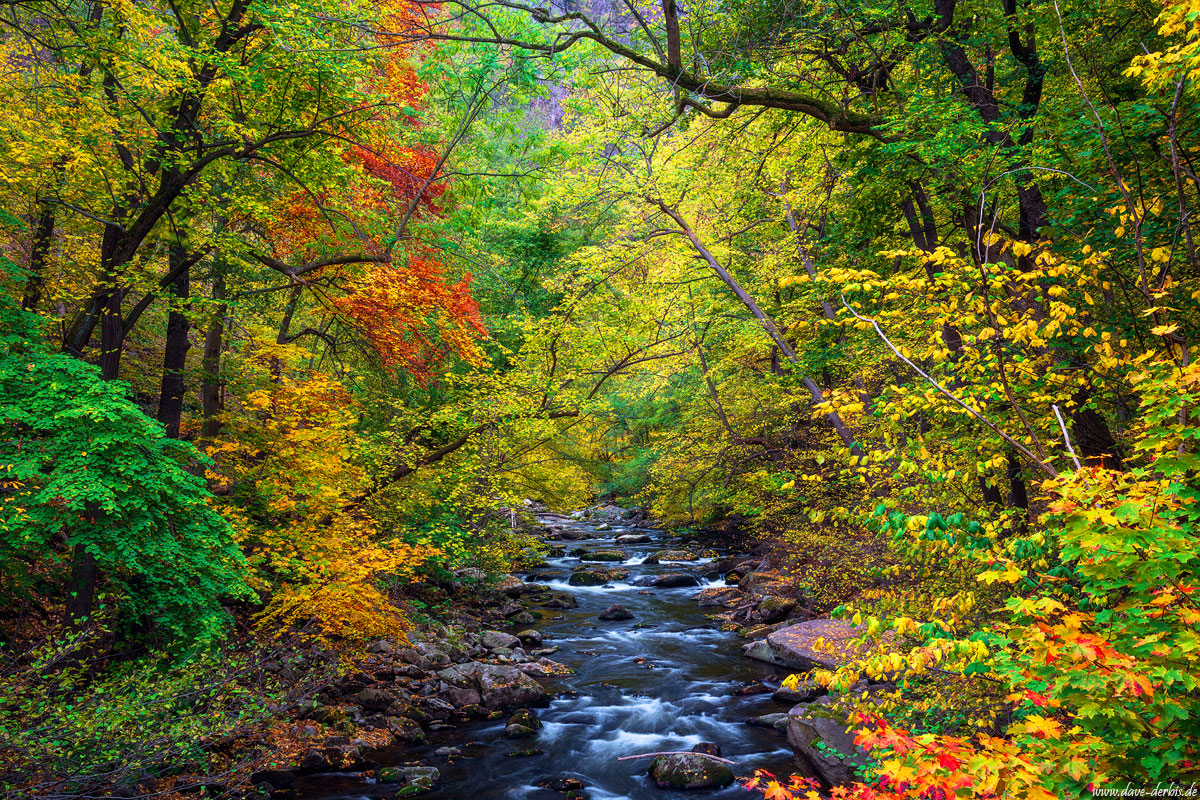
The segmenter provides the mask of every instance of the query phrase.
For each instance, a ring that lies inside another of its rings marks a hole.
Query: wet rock
[[[269,792],[285,791],[293,788],[296,780],[295,774],[289,770],[279,770],[273,769],[260,771],[251,775],[251,783],[262,788]]]
[[[537,748],[528,748],[528,749],[506,753],[506,757],[513,758],[521,758],[544,755],[544,751]]]
[[[510,597],[515,598],[527,593],[534,592],[538,590],[537,586],[527,583],[518,577],[510,575],[505,575],[497,584],[495,588],[497,591]]]
[[[738,688],[733,693],[738,696],[748,696],[772,693],[771,689],[761,682],[756,681]]]
[[[427,739],[419,723],[412,719],[405,717],[391,717],[387,723],[387,727],[396,742],[404,744],[411,744],[422,743]]]
[[[716,560],[720,558],[720,554],[715,550],[710,549],[701,550],[697,555],[700,559]]]
[[[561,778],[559,779],[541,781],[537,785],[541,788],[563,793],[582,790],[586,787],[581,781],[571,778]]]
[[[628,557],[625,552],[618,550],[593,550],[595,551],[586,552],[580,556],[581,561],[604,562],[620,562],[625,561]]]
[[[543,641],[543,637],[541,633],[532,629],[526,629],[515,634],[521,642],[527,645],[540,645]]]
[[[489,630],[483,632],[480,638],[482,646],[490,650],[501,648],[513,648],[519,645],[520,641],[517,637],[507,633]]]
[[[513,666],[528,675],[535,677],[548,677],[552,675],[564,675],[573,673],[571,668],[563,664],[556,662],[544,657],[540,657],[536,662],[529,662],[519,663]]]
[[[448,758],[457,757],[462,755],[462,750],[456,747],[445,746],[437,748],[434,752],[435,756]]]
[[[690,789],[708,789],[726,787],[734,782],[734,774],[728,765],[699,753],[661,756],[656,757],[649,767],[649,774],[659,788]]]
[[[527,738],[535,736],[538,733],[533,729],[523,725],[515,724],[508,724],[505,729],[504,735],[509,738]]]
[[[390,706],[395,699],[391,694],[378,687],[368,687],[354,695],[354,701],[365,709],[382,711]]]
[[[743,598],[742,593],[735,587],[714,587],[701,590],[695,598],[700,607],[718,607],[731,608],[736,606]]]
[[[765,623],[773,623],[785,619],[798,603],[794,598],[788,598],[769,595],[759,603],[757,610],[761,620]]]
[[[787,740],[794,752],[800,774],[817,779],[827,786],[841,785],[855,780],[855,769],[864,767],[868,762],[865,751],[854,743],[854,734],[846,732],[850,723],[843,714],[832,708],[833,700],[826,696],[812,703],[799,705],[790,710],[786,727]]]
[[[672,588],[693,586],[697,586],[700,584],[694,576],[683,573],[666,573],[658,575],[644,577],[634,582],[634,586],[644,586],[660,588]]]
[[[828,689],[809,679],[798,681],[795,689],[782,687],[775,691],[772,696],[773,700],[795,704],[810,702],[828,694]]]
[[[573,597],[565,595],[559,595],[543,604],[543,607],[547,609],[569,609],[578,607],[578,601]],[[585,584],[575,584],[578,585],[587,585]]]
[[[567,582],[571,585],[578,586],[601,586],[608,582],[608,575],[593,571],[579,571],[572,574]]]
[[[508,726],[519,725],[536,731],[542,727],[542,723],[536,714],[529,709],[519,709],[509,718],[507,724]]]
[[[620,621],[634,619],[634,614],[620,604],[614,604],[606,609],[598,615],[598,619],[608,621]]]
[[[431,719],[442,721],[449,719],[455,710],[455,706],[443,699],[430,696],[421,700],[421,705]]]
[[[525,707],[545,707],[550,703],[545,689],[534,679],[516,668],[497,666],[486,666],[481,669],[479,679],[483,705],[490,709],[497,710]]]
[[[708,742],[702,742],[697,744],[693,747],[691,752],[694,753],[716,756],[720,757],[722,754],[721,748],[719,744]]]
[[[650,536],[646,534],[625,534],[620,536],[616,537],[616,543],[620,545],[649,544],[652,540]]]
[[[785,722],[788,718],[787,712],[780,712],[753,717],[746,720],[746,724],[752,726],[768,728],[775,728],[778,723]]]
[[[595,530],[599,532],[604,532],[611,531],[612,529],[611,525],[606,522],[601,523],[595,527]]]
[[[473,688],[460,688],[456,686],[447,686],[438,692],[438,696],[456,709],[481,703],[481,696],[479,691]]]
[[[370,764],[363,759],[360,748],[356,745],[350,744],[328,744],[331,738],[324,747],[309,749],[301,759],[299,765],[300,769],[305,772],[322,772],[362,770]]]
[[[663,561],[676,561],[680,562],[695,561],[699,558],[697,554],[691,551],[685,550],[662,550],[654,553],[647,557],[644,563],[649,564],[657,564]]]

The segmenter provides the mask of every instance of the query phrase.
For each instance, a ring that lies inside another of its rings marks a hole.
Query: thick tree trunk
[[[73,548],[70,580],[65,615],[66,622],[74,627],[82,624],[94,611],[97,586],[99,581],[99,569],[93,555],[86,550],[82,544],[76,544]]]
[[[185,267],[171,285],[172,307],[168,318],[159,404],[156,418],[165,426],[168,437],[179,438],[183,405],[186,388],[185,374],[187,353],[189,349],[190,320],[185,312],[190,293],[190,268]],[[178,243],[173,243],[169,249],[171,269],[175,269],[187,261],[187,251]]]

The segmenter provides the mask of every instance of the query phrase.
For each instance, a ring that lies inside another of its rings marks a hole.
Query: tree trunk
[[[28,311],[36,311],[41,299],[44,283],[45,262],[52,242],[55,224],[55,217],[49,205],[41,200],[38,205],[40,210],[38,216],[30,256],[29,269],[24,292],[22,307]]]
[[[212,298],[216,303],[206,332],[202,366],[201,396],[203,421],[201,433],[202,437],[208,439],[214,438],[220,432],[221,424],[219,416],[223,410],[222,385],[220,379],[220,368],[226,318],[228,306],[224,301],[226,297],[226,289],[224,265],[219,262],[213,264]]]
[[[179,439],[184,396],[186,389],[185,373],[187,353],[189,349],[190,320],[185,312],[190,293],[190,268],[185,267],[171,285],[172,307],[168,318],[159,404],[156,418],[166,427],[167,436]],[[187,261],[187,251],[178,242],[170,244],[169,258],[171,269],[176,268]]]
[[[73,546],[71,572],[65,616],[68,625],[77,626],[81,624],[92,614],[95,604],[96,591],[99,579],[99,569],[94,557],[81,543]]]

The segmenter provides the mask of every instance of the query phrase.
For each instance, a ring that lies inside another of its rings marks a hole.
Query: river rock
[[[620,604],[614,604],[606,609],[598,615],[598,619],[608,621],[620,621],[634,619],[634,614]]]
[[[783,620],[796,607],[797,602],[794,598],[790,598],[768,595],[759,603],[757,610],[762,622],[769,624]]]
[[[855,781],[855,767],[865,767],[868,762],[866,752],[854,742],[855,734],[846,732],[849,722],[844,714],[834,710],[832,697],[823,697],[812,703],[798,705],[789,710],[786,728],[787,739],[794,752],[800,774],[817,779],[827,786],[841,785]]]
[[[611,531],[612,529],[611,525],[607,522],[603,522],[596,526],[595,530],[599,532],[604,532]]]
[[[564,675],[573,673],[571,668],[563,664],[556,662],[544,657],[540,657],[536,662],[526,662],[515,664],[515,667],[526,674],[535,677],[548,677],[554,675]]]
[[[382,711],[388,708],[395,699],[391,694],[380,688],[376,687],[366,687],[354,696],[354,701],[365,709]]]
[[[540,720],[530,709],[520,709],[508,719],[505,730],[505,736],[512,738],[526,738],[536,735],[537,730],[542,727]]]
[[[543,637],[541,633],[533,629],[526,629],[515,634],[521,642],[527,645],[540,645],[543,641]]]
[[[267,791],[271,793],[289,790],[295,785],[296,775],[291,770],[270,769],[257,772],[251,775],[251,784],[261,787],[265,787]]]
[[[599,572],[587,570],[572,573],[568,581],[569,585],[580,586],[601,586],[608,582],[607,576]]]
[[[586,552],[579,556],[581,561],[600,562],[620,562],[625,561],[628,557],[625,552],[618,550],[594,550]]]
[[[694,576],[683,573],[665,573],[660,575],[648,576],[640,579],[634,582],[634,586],[644,586],[660,588],[670,588],[694,586],[698,586],[700,584]]]
[[[789,715],[785,712],[779,712],[753,717],[746,720],[746,724],[752,726],[768,728],[775,728],[778,723],[788,721]]]
[[[496,666],[489,665],[480,670],[479,680],[483,704],[488,708],[496,710],[524,707],[545,707],[550,703],[545,689],[534,679],[520,670],[512,667]]]
[[[651,543],[652,539],[648,534],[624,534],[615,538],[616,543],[620,545],[630,545]]]
[[[835,669],[846,661],[857,656],[860,649],[850,644],[849,640],[862,636],[866,629],[841,620],[819,619],[785,627],[770,633],[765,640],[755,641],[743,647],[743,653],[750,658],[801,671],[817,669]],[[824,645],[817,646],[817,639],[823,639]]]
[[[525,625],[536,623],[537,619],[530,611],[523,610],[507,618],[510,623]]]
[[[397,743],[408,744],[422,743],[426,741],[426,736],[419,723],[407,717],[390,717],[387,723],[387,728]]]
[[[519,646],[520,642],[519,638],[510,634],[498,631],[487,630],[482,633],[480,639],[482,646],[490,650],[505,648],[511,649]]]
[[[368,644],[366,650],[368,653],[379,654],[383,654],[390,653],[393,649],[393,645],[389,640],[381,639],[372,642]]]
[[[716,607],[731,608],[737,606],[743,597],[740,591],[735,587],[712,587],[700,591],[694,598],[700,607]]]
[[[511,598],[516,598],[524,594],[538,591],[539,587],[533,584],[529,584],[520,578],[512,575],[506,575],[497,582],[495,589]]]
[[[708,789],[726,787],[734,782],[734,774],[728,765],[698,753],[657,756],[649,767],[649,774],[659,788],[690,789]]]
[[[795,704],[810,702],[829,693],[827,689],[809,678],[798,682],[795,689],[784,687],[778,689],[772,694],[772,699],[779,702],[785,702]]]
[[[481,695],[479,691],[473,688],[463,688],[448,685],[439,690],[438,696],[457,709],[467,706],[478,704],[481,702]]]
[[[693,552],[685,550],[660,550],[648,556],[643,563],[648,564],[657,564],[663,561],[694,561],[698,560],[698,556]]]

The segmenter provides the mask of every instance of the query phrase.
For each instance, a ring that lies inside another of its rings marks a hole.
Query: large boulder
[[[646,534],[626,534],[616,537],[616,543],[620,545],[649,544],[652,540],[650,536]]]
[[[418,722],[406,717],[389,717],[387,724],[387,728],[397,743],[408,744],[423,743],[426,739],[425,733]]]
[[[638,586],[662,588],[670,588],[698,586],[699,582],[694,576],[683,573],[664,573],[659,575],[648,576],[635,581],[634,585]]]
[[[690,789],[710,789],[728,786],[734,782],[733,772],[727,764],[700,753],[689,753],[660,756],[655,758],[649,768],[649,774],[659,788]]]
[[[835,709],[833,698],[823,697],[812,703],[798,705],[789,710],[786,728],[787,739],[793,750],[800,774],[819,780],[826,788],[849,783],[856,779],[855,769],[866,766],[868,759],[865,751],[854,743],[854,734],[846,731],[850,724],[845,714]]]
[[[482,633],[480,639],[482,646],[490,650],[502,648],[514,649],[520,645],[519,638],[510,634],[498,631],[493,631],[489,630]]]
[[[536,680],[517,668],[486,665],[479,670],[479,682],[483,705],[490,709],[496,710],[526,707],[544,707],[550,704],[546,690]]]
[[[835,669],[844,663],[866,653],[849,641],[863,635],[865,628],[840,620],[818,619],[787,626],[769,634],[766,639],[753,642],[743,647],[743,654],[748,657],[799,671],[809,671],[815,669]]]

